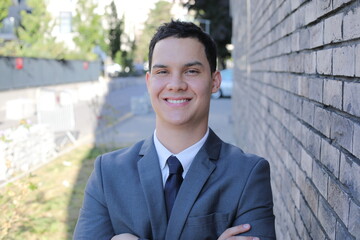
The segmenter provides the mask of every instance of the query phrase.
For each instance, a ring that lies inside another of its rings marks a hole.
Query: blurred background
[[[265,157],[270,163],[276,225],[277,239],[360,239],[360,12],[360,1],[354,0],[143,0],[0,0],[0,239],[72,239],[72,234],[82,201],[84,188],[95,159],[99,154],[128,146],[152,134],[155,126],[155,119],[145,85],[144,75],[148,68],[148,44],[157,27],[162,23],[177,19],[194,22],[214,38],[218,46],[218,67],[223,77],[221,89],[212,96],[209,125],[222,139],[247,151]]]

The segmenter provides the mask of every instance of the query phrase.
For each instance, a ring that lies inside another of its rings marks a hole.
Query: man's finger
[[[244,225],[240,225],[232,227],[227,229],[222,233],[218,239],[219,240],[224,240],[231,237],[241,233],[249,231],[251,227],[249,224],[242,224]]]

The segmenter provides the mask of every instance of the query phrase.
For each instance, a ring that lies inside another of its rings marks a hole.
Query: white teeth
[[[189,101],[185,99],[179,100],[173,100],[169,99],[167,100],[169,103],[178,104],[183,103]]]

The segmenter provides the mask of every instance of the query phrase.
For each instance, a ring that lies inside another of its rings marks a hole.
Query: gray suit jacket
[[[152,137],[140,142],[129,148],[119,150],[99,156],[96,160],[94,170],[87,183],[83,204],[74,234],[74,239],[103,239],[109,240],[112,236],[122,233],[131,233],[143,238],[155,240],[169,240],[216,239],[223,231],[232,226],[248,223],[252,226],[251,231],[241,235],[256,236],[262,240],[275,239],[275,234],[272,195],[270,183],[270,172],[268,162],[258,156],[246,154],[238,148],[222,141],[211,129],[209,137],[194,159],[178,193],[169,221],[167,220],[161,171],[157,154]]]

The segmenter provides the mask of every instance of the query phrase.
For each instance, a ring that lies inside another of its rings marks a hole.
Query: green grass
[[[72,239],[72,235],[77,219],[82,202],[84,189],[88,178],[93,168],[93,163],[95,159],[102,151],[89,145],[84,145],[56,159],[50,163],[27,176],[0,189],[0,239],[13,240],[33,239],[39,240],[46,239],[57,240]]]

